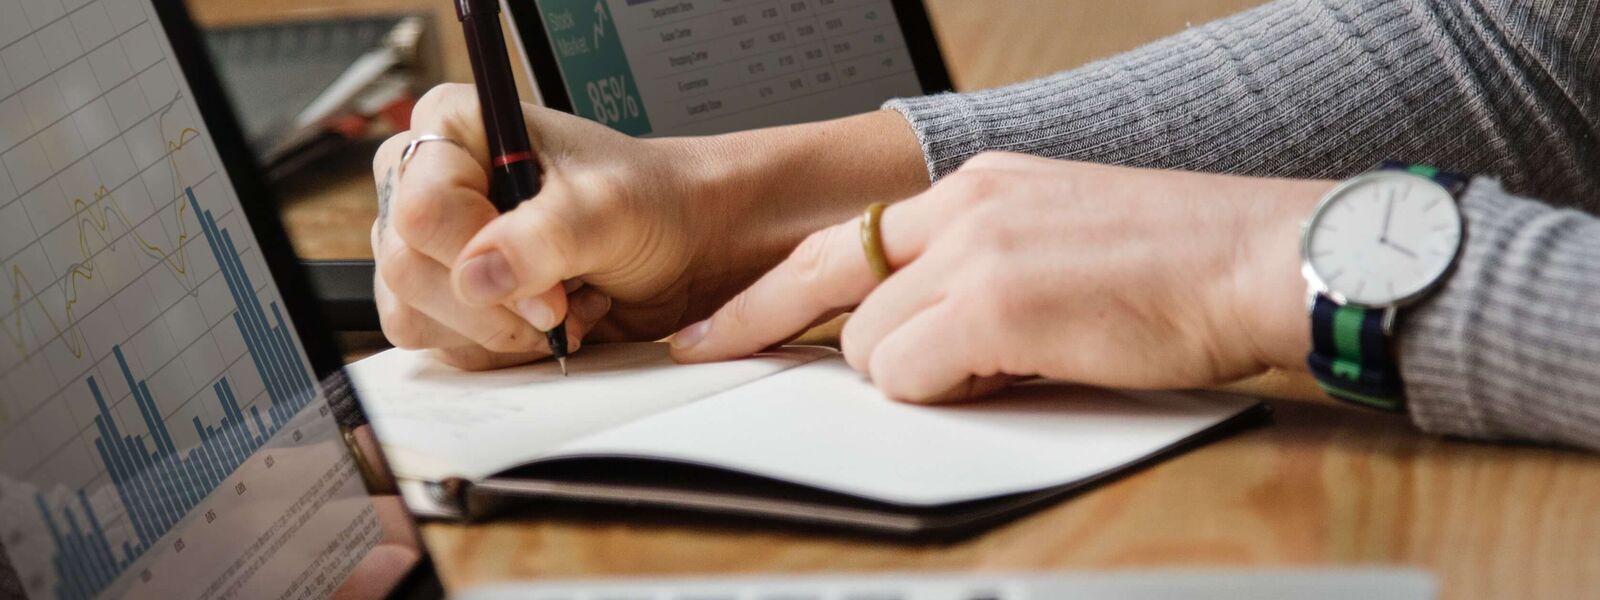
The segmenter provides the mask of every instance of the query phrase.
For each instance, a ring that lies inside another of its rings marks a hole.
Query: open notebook
[[[918,406],[887,400],[832,349],[790,346],[743,360],[699,365],[674,365],[663,343],[589,345],[571,361],[572,376],[563,378],[553,364],[541,363],[492,372],[468,373],[435,362],[424,352],[389,350],[349,367],[409,504],[420,514],[446,518],[483,517],[515,497],[661,506],[903,533],[952,532],[992,523],[1264,414],[1266,405],[1246,397],[1209,393],[1116,392],[1040,381],[1018,385],[991,399],[954,405]]]

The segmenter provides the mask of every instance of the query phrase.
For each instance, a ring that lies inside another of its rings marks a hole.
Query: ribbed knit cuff
[[[1412,421],[1425,432],[1478,438],[1549,441],[1600,449],[1600,349],[1600,243],[1600,222],[1590,215],[1521,198],[1504,191],[1496,179],[1478,178],[1460,200],[1467,228],[1460,262],[1439,291],[1404,311],[1399,326],[1400,360]]]
[[[1460,261],[1442,288],[1419,304],[1402,311],[1402,320],[1399,324],[1400,364],[1407,389],[1409,411],[1414,423],[1423,430],[1435,433],[1473,437],[1491,436],[1484,408],[1476,403],[1469,374],[1473,371],[1469,354],[1460,349],[1469,342],[1472,321],[1482,318],[1470,299],[1481,294],[1473,283],[1481,280],[1486,248],[1479,240],[1479,229],[1493,228],[1511,200],[1494,179],[1479,178],[1470,185],[1461,200],[1462,215],[1469,227]]]
[[[322,380],[322,387],[336,421],[344,428],[351,429],[367,424],[368,420],[357,399],[354,388],[343,368]]]
[[[915,132],[927,163],[930,181],[935,181],[955,170],[969,158],[989,148],[970,101],[961,94],[945,93],[930,96],[892,99],[882,107],[895,110],[907,119]]]

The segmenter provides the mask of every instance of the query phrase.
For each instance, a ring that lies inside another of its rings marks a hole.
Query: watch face
[[[1449,270],[1461,242],[1462,220],[1452,194],[1432,180],[1400,171],[1378,171],[1352,179],[1330,194],[1317,208],[1307,225],[1302,247],[1305,273],[1312,284],[1340,301],[1378,307],[1403,303],[1424,293]]]

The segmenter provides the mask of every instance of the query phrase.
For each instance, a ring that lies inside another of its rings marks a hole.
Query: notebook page
[[[614,455],[666,458],[721,467],[887,502],[915,506],[934,506],[1056,486],[1110,471],[1173,445],[1258,404],[1254,399],[1223,394],[1118,392],[1040,382],[1016,386],[996,398],[948,406],[918,406],[887,400],[837,355],[568,444],[559,456]]]
[[[663,343],[588,345],[570,360],[571,376],[563,377],[555,363],[547,361],[497,371],[465,372],[435,361],[424,351],[390,350],[350,365],[348,370],[396,474],[405,478],[435,480],[453,476],[477,479],[529,462],[568,441],[676,407],[835,353],[822,347],[788,347],[744,360],[684,366],[672,362]]]

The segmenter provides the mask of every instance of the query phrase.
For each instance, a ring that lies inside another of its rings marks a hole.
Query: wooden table
[[[454,588],[505,579],[635,575],[917,570],[1114,569],[1161,567],[1240,567],[1409,566],[1435,573],[1447,597],[1564,598],[1600,595],[1600,458],[1573,451],[1452,441],[1418,433],[1405,419],[1309,400],[1276,401],[1276,423],[1211,444],[964,542],[949,544],[913,544],[694,521],[532,515],[484,526],[429,525],[424,530],[447,584]],[[989,87],[1068,68],[1258,3],[1254,0],[1008,0],[929,0],[930,10],[956,83],[962,90]],[[324,165],[286,186],[288,223],[301,254],[322,258],[370,256],[366,232],[375,211],[365,156]],[[457,39],[447,2],[432,0],[284,0],[272,3],[196,0],[196,14],[207,23],[231,22],[305,14],[424,8],[445,19],[447,48]],[[464,82],[470,75],[458,50],[445,55],[446,76]]]

